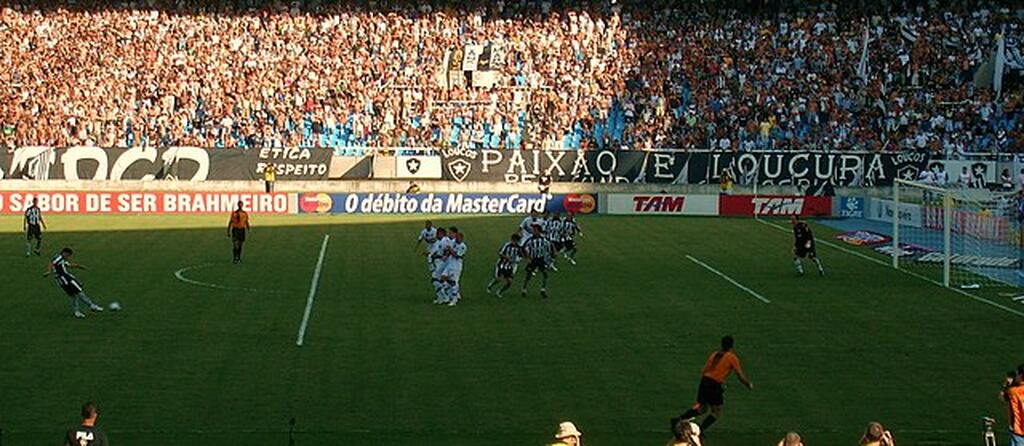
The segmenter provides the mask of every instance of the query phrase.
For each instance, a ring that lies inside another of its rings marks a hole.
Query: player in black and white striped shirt
[[[543,298],[547,298],[546,288],[548,276],[548,272],[554,252],[554,248],[550,240],[542,234],[540,226],[534,226],[532,236],[523,243],[523,253],[528,262],[526,269],[526,275],[522,290],[522,295],[526,297],[528,285],[533,275],[539,272],[542,274],[540,293]]]
[[[85,266],[70,262],[73,252],[70,248],[63,248],[59,254],[48,264],[47,270],[43,275],[44,277],[53,274],[58,285],[71,299],[71,304],[74,316],[77,318],[84,318],[85,314],[80,309],[80,303],[84,303],[93,311],[98,312],[102,312],[103,308],[92,301],[84,292],[82,286],[75,276],[70,273],[70,269],[86,269]]]
[[[577,249],[575,237],[578,235],[583,236],[582,230],[575,220],[574,214],[568,213],[562,223],[560,234],[563,255],[572,265],[576,265],[576,259]]]
[[[32,205],[25,210],[23,228],[26,234],[26,249],[25,254],[27,258],[34,252],[35,255],[40,255],[41,245],[41,236],[42,228],[46,227],[45,221],[42,216],[40,208],[38,206],[38,199],[33,197]],[[32,241],[34,238],[36,242],[35,249],[32,249]]]
[[[550,270],[557,272],[558,270],[556,263],[557,261],[557,255],[562,251],[561,236],[563,229],[563,221],[559,213],[554,213],[548,217],[546,227],[544,233],[545,237],[552,243],[553,253],[550,265]]]
[[[498,258],[495,267],[494,277],[488,285],[487,292],[491,295],[493,287],[500,282],[505,284],[497,292],[496,296],[500,298],[504,292],[510,288],[519,262],[522,256],[522,249],[520,245],[521,237],[519,233],[515,233],[510,236],[510,241],[505,243],[500,249],[498,253]]]

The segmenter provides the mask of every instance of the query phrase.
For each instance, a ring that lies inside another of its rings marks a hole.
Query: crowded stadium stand
[[[330,147],[340,154],[361,153],[367,147],[425,147],[585,149],[592,148],[672,148],[734,150],[922,150],[942,154],[1018,152],[1022,149],[1020,69],[1024,68],[1022,17],[1006,4],[983,2],[822,2],[599,2],[578,4],[546,1],[448,2],[80,2],[21,1],[4,4],[0,12],[0,48],[5,66],[0,116],[6,145],[95,146],[186,145],[230,148],[272,146]]]

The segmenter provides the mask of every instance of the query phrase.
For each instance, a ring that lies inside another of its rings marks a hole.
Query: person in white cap
[[[565,421],[560,423],[555,435],[556,442],[548,446],[582,446],[582,434],[572,422],[568,421]]]

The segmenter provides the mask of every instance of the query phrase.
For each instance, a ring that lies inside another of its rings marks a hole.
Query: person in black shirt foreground
[[[801,259],[805,257],[810,258],[816,264],[820,276],[825,274],[822,264],[816,253],[815,241],[813,233],[809,226],[804,222],[800,221],[799,217],[793,216],[791,220],[795,242],[794,251],[794,265],[799,275],[803,275],[804,271]]]
[[[105,434],[96,427],[98,412],[96,407],[92,402],[87,402],[82,407],[81,412],[82,420],[80,425],[69,429],[66,434],[63,446],[108,446],[108,442]]]

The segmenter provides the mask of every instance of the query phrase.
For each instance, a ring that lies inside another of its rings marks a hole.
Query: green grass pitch
[[[463,278],[464,300],[456,309],[435,307],[423,259],[412,252],[422,219],[318,216],[255,217],[244,265],[231,265],[224,217],[110,217],[50,216],[43,257],[25,258],[20,217],[0,217],[0,425],[5,446],[57,444],[85,399],[99,403],[100,424],[115,445],[288,445],[288,419],[296,418],[296,444],[538,445],[547,443],[558,421],[576,421],[588,445],[663,445],[668,438],[668,420],[693,402],[702,362],[723,334],[734,334],[744,367],[757,387],[751,392],[731,380],[723,419],[707,433],[708,446],[773,445],[786,431],[797,430],[813,445],[855,444],[868,420],[885,422],[902,445],[979,445],[979,416],[1006,417],[996,394],[1004,371],[1021,361],[1022,318],[834,248],[818,248],[830,275],[795,277],[790,258],[791,235],[748,219],[584,217],[579,266],[564,265],[550,280],[550,300],[513,294],[500,301],[484,293],[499,245],[516,226],[520,217],[467,217],[442,220],[463,230],[470,249]],[[90,270],[77,272],[90,295],[102,302],[121,301],[124,311],[71,319],[66,296],[42,272],[50,255],[66,244]],[[296,338],[323,234],[331,235],[304,347],[296,347]],[[772,301],[767,305],[685,258],[691,254]],[[210,264],[187,272],[189,279],[255,291],[209,289],[183,283],[173,273],[184,267]],[[817,226],[819,240],[830,232]]]

